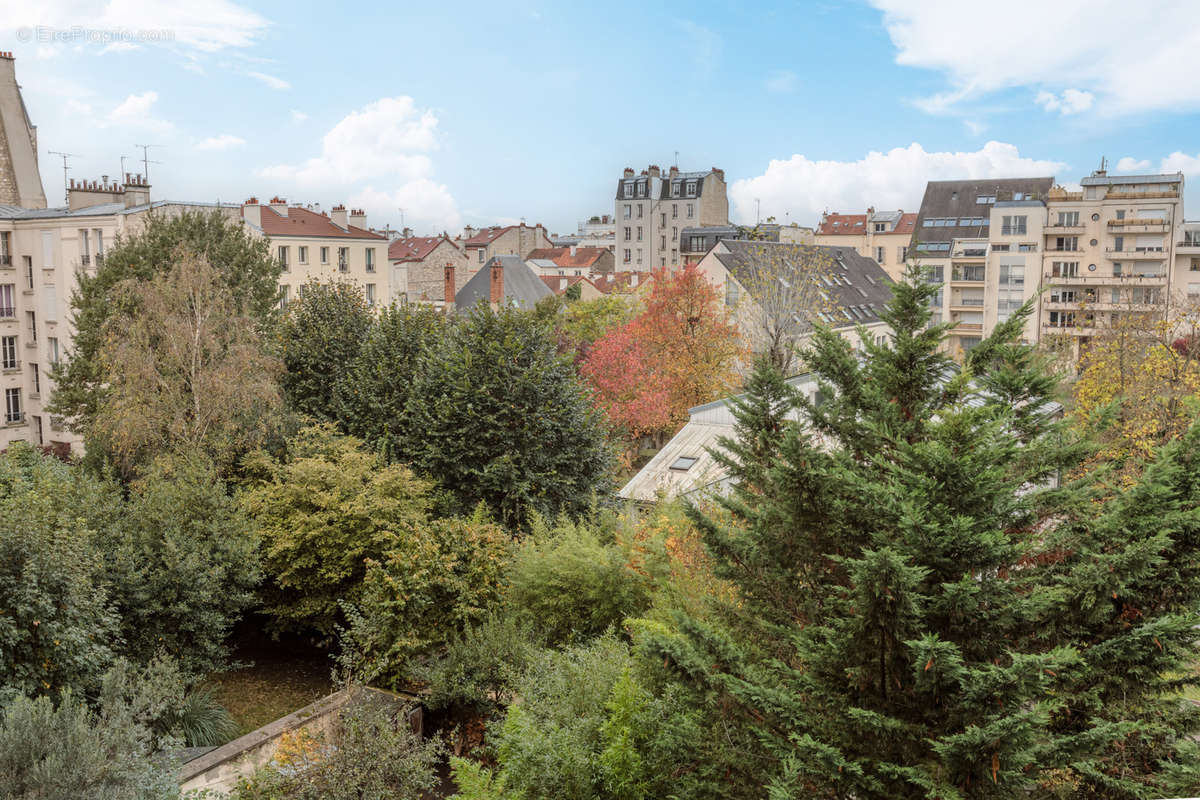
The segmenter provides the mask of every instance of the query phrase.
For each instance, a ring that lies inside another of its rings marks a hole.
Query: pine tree
[[[740,588],[739,602],[726,610],[724,630],[682,619],[687,642],[664,638],[658,651],[683,680],[711,687],[728,707],[729,725],[758,732],[770,797],[889,798],[1161,797],[1195,788],[1200,779],[1193,740],[1200,717],[1178,697],[1195,647],[1200,588],[1199,431],[1161,454],[1140,484],[1126,491],[1058,479],[1087,456],[1090,444],[1072,435],[1056,412],[1057,381],[1020,334],[1031,304],[1001,326],[959,367],[938,352],[947,328],[929,324],[928,301],[935,290],[913,276],[894,287],[894,297],[881,316],[894,332],[890,342],[865,341],[861,353],[828,329],[818,328],[806,358],[827,401],[796,397],[781,408],[781,379],[761,366],[736,412],[740,430],[729,465],[738,484],[719,515],[692,510],[721,573]]]

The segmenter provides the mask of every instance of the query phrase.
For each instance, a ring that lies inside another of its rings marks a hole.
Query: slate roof
[[[554,294],[551,290],[530,267],[517,255],[500,255],[491,257],[470,279],[456,295],[455,302],[457,310],[468,310],[479,302],[490,302],[491,267],[498,263],[503,269],[504,301],[526,309],[531,308],[541,299]]]
[[[812,264],[816,260],[819,265],[815,277],[823,283],[832,305],[830,325],[836,328],[879,321],[878,312],[890,299],[892,282],[885,271],[872,259],[861,256],[853,247],[736,240],[724,240],[721,248],[711,252],[743,287],[752,294],[758,282],[753,277],[765,269],[768,274],[787,279],[789,271],[796,281],[815,279]]]
[[[33,209],[12,205],[0,204],[0,218],[11,219],[43,219],[85,217],[134,214],[157,208],[176,205],[189,207],[218,208],[241,208],[240,204],[185,201],[160,200],[128,207],[121,203],[105,203],[72,210],[67,207],[57,207],[41,209]]]
[[[681,200],[696,199],[702,196],[705,178],[715,172],[715,168],[709,170],[693,172],[680,172],[672,178],[667,170],[663,170],[659,178],[651,177],[646,171],[629,178],[623,177],[618,180],[616,200],[672,199]],[[694,195],[687,195],[686,182],[690,180],[696,182],[696,190]],[[632,196],[626,198],[623,187],[627,184],[632,184],[634,188]],[[646,195],[640,194],[639,188],[643,183],[646,187]],[[672,193],[673,185],[679,187],[677,194]]]
[[[288,207],[286,218],[267,205],[261,205],[261,229],[269,236],[304,236],[308,237],[386,240],[386,236],[349,225],[343,228],[334,223],[328,216],[300,207]]]
[[[928,182],[913,234],[912,244],[914,251],[920,242],[949,242],[961,238],[987,238],[990,225],[958,224],[962,219],[980,219],[988,223],[991,204],[980,204],[975,201],[981,196],[994,197],[996,201],[1011,201],[1017,191],[1027,196],[1023,199],[1044,200],[1054,183],[1054,177],[1045,177],[1000,179],[996,178]],[[956,219],[956,224],[928,228],[923,222],[927,219]]]

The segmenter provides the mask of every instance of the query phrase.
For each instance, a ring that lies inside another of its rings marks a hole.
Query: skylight
[[[677,471],[687,471],[698,462],[698,457],[680,456],[672,463],[669,469]]]

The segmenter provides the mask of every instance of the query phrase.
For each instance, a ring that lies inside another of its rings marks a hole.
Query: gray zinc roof
[[[455,302],[457,310],[467,310],[481,302],[489,302],[491,289],[491,270],[494,265],[501,265],[503,272],[504,301],[525,309],[532,308],[540,299],[554,294],[533,270],[517,255],[499,255],[491,258],[464,286],[456,295]]]
[[[988,225],[962,225],[927,227],[923,223],[927,218],[942,219],[987,219],[992,205],[976,203],[980,196],[994,197],[996,202],[1013,201],[1014,193],[1020,193],[1031,199],[1045,198],[1054,183],[1054,177],[992,178],[928,182],[914,230],[912,243],[914,247],[920,242],[951,242],[955,239],[986,237]]]
[[[1184,178],[1183,173],[1173,174],[1127,175],[1118,176],[1094,175],[1084,178],[1079,182],[1083,186],[1098,186],[1144,184],[1161,184],[1182,182]]]

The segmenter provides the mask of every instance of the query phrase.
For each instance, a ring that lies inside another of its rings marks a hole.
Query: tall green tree
[[[480,306],[456,322],[440,342],[422,356],[407,404],[409,432],[406,449],[415,468],[438,482],[456,497],[458,510],[469,511],[482,501],[505,526],[523,526],[531,510],[553,518],[561,513],[577,514],[586,509],[593,494],[604,490],[611,461],[600,420],[568,358],[557,354],[548,322],[531,314],[507,307],[496,311]]]
[[[277,330],[278,348],[285,367],[281,382],[286,400],[293,409],[320,422],[338,422],[341,418],[339,390],[356,361],[372,326],[373,316],[361,288],[348,282],[338,281],[323,283],[312,280],[303,286],[299,297],[289,303]]]
[[[271,319],[278,297],[279,262],[271,258],[266,240],[254,236],[239,222],[214,211],[210,213],[185,212],[177,216],[149,214],[141,231],[120,239],[109,249],[93,274],[81,273],[71,301],[74,330],[71,347],[63,361],[52,368],[55,387],[49,411],[67,418],[74,431],[86,431],[107,389],[109,377],[101,355],[109,320],[131,311],[129,304],[137,298],[122,288],[127,280],[146,281],[170,271],[184,252],[206,259],[219,274],[235,301],[237,311],[265,325]]]
[[[445,316],[430,307],[405,304],[394,304],[381,310],[372,323],[360,350],[337,386],[338,416],[345,431],[358,437],[390,460],[405,460],[403,450],[407,417],[406,406],[421,355],[441,338],[446,328]]]
[[[1195,653],[1200,596],[1197,431],[1163,453],[1139,485],[1125,491],[1059,482],[1057,477],[1086,458],[1090,444],[1073,438],[1056,413],[1057,381],[1019,337],[1030,306],[1002,325],[959,367],[938,352],[946,328],[928,325],[930,286],[900,283],[882,317],[894,331],[892,341],[865,344],[861,356],[837,334],[819,327],[805,360],[820,381],[824,403],[803,396],[790,401],[764,365],[739,409],[738,457],[729,462],[738,485],[723,504],[733,521],[693,511],[722,575],[737,586],[740,598],[726,609],[724,629],[682,619],[682,636],[662,636],[651,648],[688,684],[707,688],[727,712],[728,724],[757,733],[760,744],[744,760],[756,764],[771,797],[890,798],[1163,797],[1200,787],[1194,738],[1200,717],[1177,696]]]

